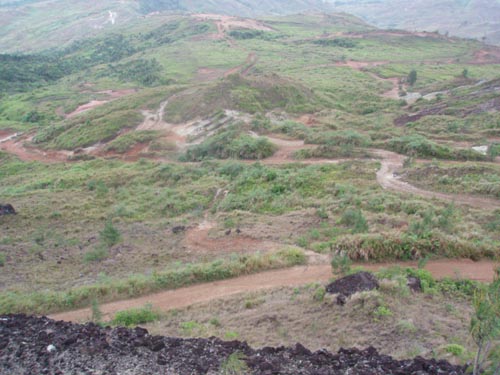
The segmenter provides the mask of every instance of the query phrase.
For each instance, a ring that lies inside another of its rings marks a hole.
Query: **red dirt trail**
[[[399,179],[395,172],[402,167],[405,156],[392,152],[384,150],[371,150],[375,155],[381,158],[381,167],[377,173],[377,182],[385,189],[412,194],[431,199],[435,198],[443,200],[486,210],[493,210],[500,207],[500,200],[492,198],[480,197],[463,194],[448,194],[421,189]]]
[[[188,287],[162,292],[128,300],[102,304],[101,309],[105,320],[113,317],[116,312],[132,308],[142,307],[146,304],[151,303],[153,307],[162,311],[167,311],[230,296],[241,293],[253,292],[272,288],[300,286],[313,282],[327,283],[332,276],[331,265],[315,265],[313,266],[302,266],[279,270],[270,271],[231,279],[195,285]],[[450,260],[429,261],[425,268],[431,272],[436,278],[461,276],[475,280],[487,282],[493,280],[495,263],[486,261],[476,262],[468,260]],[[50,315],[52,319],[78,322],[87,320],[92,315],[89,308]],[[380,264],[360,264],[366,269],[374,271],[392,265],[397,265],[411,267],[417,267],[415,262],[403,262],[402,263]]]

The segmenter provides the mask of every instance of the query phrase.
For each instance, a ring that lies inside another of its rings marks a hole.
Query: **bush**
[[[313,297],[314,301],[321,302],[323,301],[326,293],[326,290],[324,286],[319,286],[314,292]]]
[[[444,351],[455,356],[460,356],[465,353],[465,349],[463,346],[456,344],[449,344],[444,347]]]
[[[242,352],[236,351],[229,356],[225,361],[221,363],[220,372],[223,375],[242,375],[250,373],[250,369],[245,361],[245,356]]]
[[[131,326],[135,326],[156,321],[160,319],[160,314],[152,309],[152,305],[147,305],[142,308],[131,309],[118,312],[115,316],[112,322],[115,325],[130,327]]]
[[[344,255],[343,256],[335,255],[332,259],[331,264],[333,273],[336,274],[345,275],[349,273],[351,269],[352,262],[349,258],[348,256]]]
[[[376,319],[389,317],[393,315],[392,311],[387,307],[385,306],[378,306],[373,313],[373,314]]]
[[[0,267],[3,267],[5,265],[6,261],[6,257],[4,253],[0,253]]]
[[[479,243],[473,243],[450,238],[435,234],[427,238],[421,238],[414,236],[406,235],[400,236],[373,234],[363,234],[352,236],[345,236],[338,238],[332,247],[335,252],[341,254],[346,254],[351,260],[417,260],[427,256],[437,256],[453,258],[482,258],[480,257],[492,258],[496,256],[497,251],[496,246]]]
[[[85,263],[94,262],[98,262],[103,260],[107,258],[109,255],[107,248],[101,245],[99,245],[93,250],[91,250],[85,253],[83,259]]]
[[[232,128],[220,132],[213,137],[209,138],[199,145],[194,146],[188,149],[184,157],[188,161],[201,161],[208,158],[212,158],[225,159],[229,158],[242,159],[263,159],[273,155],[278,148],[266,138],[262,137],[256,138],[243,134],[238,130]]]
[[[344,213],[340,221],[340,223],[347,226],[352,228],[352,234],[360,233],[364,233],[368,231],[368,225],[366,220],[361,210],[348,209]]]
[[[487,159],[487,157],[472,150],[455,150],[448,147],[440,145],[419,134],[412,134],[404,136],[393,138],[389,141],[388,146],[390,149],[396,152],[414,157],[421,157],[445,159],[470,160],[477,160],[481,161]]]
[[[112,221],[108,220],[106,223],[104,228],[102,232],[100,232],[100,239],[101,243],[105,244],[106,246],[111,247],[119,242],[121,238],[121,234],[119,232],[113,225]]]

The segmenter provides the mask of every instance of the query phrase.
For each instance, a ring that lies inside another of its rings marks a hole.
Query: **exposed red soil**
[[[309,265],[271,271],[220,281],[201,284],[179,289],[166,291],[150,295],[123,301],[114,302],[100,305],[105,319],[110,319],[119,311],[142,306],[149,303],[161,311],[167,311],[238,294],[285,286],[290,287],[303,285],[313,282],[327,283],[332,277],[331,265]],[[493,280],[495,263],[491,261],[474,262],[469,260],[448,260],[432,261],[428,262],[425,268],[431,272],[436,278],[461,276],[475,280],[487,282]],[[90,308],[50,315],[52,319],[78,322],[87,320],[91,315]],[[398,265],[404,267],[417,267],[416,262],[400,262],[396,263],[368,264],[358,264],[367,269],[373,271],[390,266]]]
[[[318,124],[316,117],[312,114],[305,114],[296,119],[295,121],[299,122],[306,126],[312,127]]]
[[[273,31],[273,28],[260,21],[253,19],[247,19],[238,17],[221,15],[211,14],[194,14],[193,17],[200,20],[207,21],[214,21],[217,27],[219,35],[223,35],[232,29],[244,29],[264,31]]]
[[[196,81],[201,82],[207,82],[215,80],[220,78],[224,76],[224,70],[219,69],[201,68],[197,71]]]
[[[80,106],[72,112],[66,115],[66,118],[71,118],[79,114],[90,110],[103,105],[111,101],[127,95],[133,94],[138,91],[135,89],[124,89],[120,90],[106,90],[97,92],[97,94],[103,94],[108,95],[108,99],[104,100],[93,100],[88,103],[84,104]]]
[[[92,100],[90,102],[80,106],[72,112],[66,115],[66,118],[71,118],[79,114],[100,106],[109,102],[108,100]]]
[[[188,230],[181,244],[186,247],[189,251],[193,251],[197,253],[235,253],[262,251],[268,251],[276,248],[277,244],[270,241],[266,241],[254,238],[250,235],[246,233],[237,233],[236,230],[226,231],[227,234],[212,236],[212,229],[211,225],[206,226],[202,226]]]
[[[500,47],[489,46],[475,52],[473,59],[470,63],[479,65],[486,64],[500,64]]]
[[[389,61],[357,61],[349,60],[347,61],[335,63],[336,66],[344,66],[349,67],[356,70],[361,70],[368,67],[372,67],[389,64],[391,62]]]
[[[224,73],[224,77],[227,77],[233,74],[237,74],[238,73],[242,75],[243,76],[247,75],[250,70],[254,67],[258,60],[258,58],[255,53],[251,52],[247,57],[245,61],[242,65],[236,67],[229,70]]]
[[[24,161],[37,161],[45,163],[51,163],[64,162],[68,161],[68,157],[72,155],[72,152],[66,151],[60,151],[52,150],[44,151],[34,147],[27,146],[26,144],[32,140],[28,137],[22,137],[18,139],[10,139],[0,143],[0,150],[16,155],[20,159]]]

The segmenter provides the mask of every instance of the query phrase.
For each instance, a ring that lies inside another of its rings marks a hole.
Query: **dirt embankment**
[[[104,304],[101,307],[105,319],[110,319],[119,311],[142,306],[149,303],[159,310],[164,311],[181,308],[200,303],[237,294],[286,286],[290,287],[303,285],[313,282],[319,282],[326,283],[332,278],[331,265],[310,265],[280,270],[272,271],[220,281],[196,285],[179,289],[166,291],[134,299]],[[461,276],[470,279],[481,281],[493,281],[495,263],[487,261],[475,262],[468,260],[443,260],[427,262],[426,268],[437,278]],[[87,320],[91,315],[90,309],[79,310],[51,315],[53,319],[77,322]],[[418,265],[414,262],[401,262],[397,263],[373,264],[359,264],[368,270],[375,271],[382,268],[395,265],[414,267]]]

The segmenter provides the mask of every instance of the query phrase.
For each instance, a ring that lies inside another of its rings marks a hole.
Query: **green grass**
[[[153,322],[159,319],[160,315],[158,312],[154,311],[151,305],[147,305],[141,308],[130,309],[117,312],[112,320],[112,324],[119,326],[131,327],[139,325]]]

